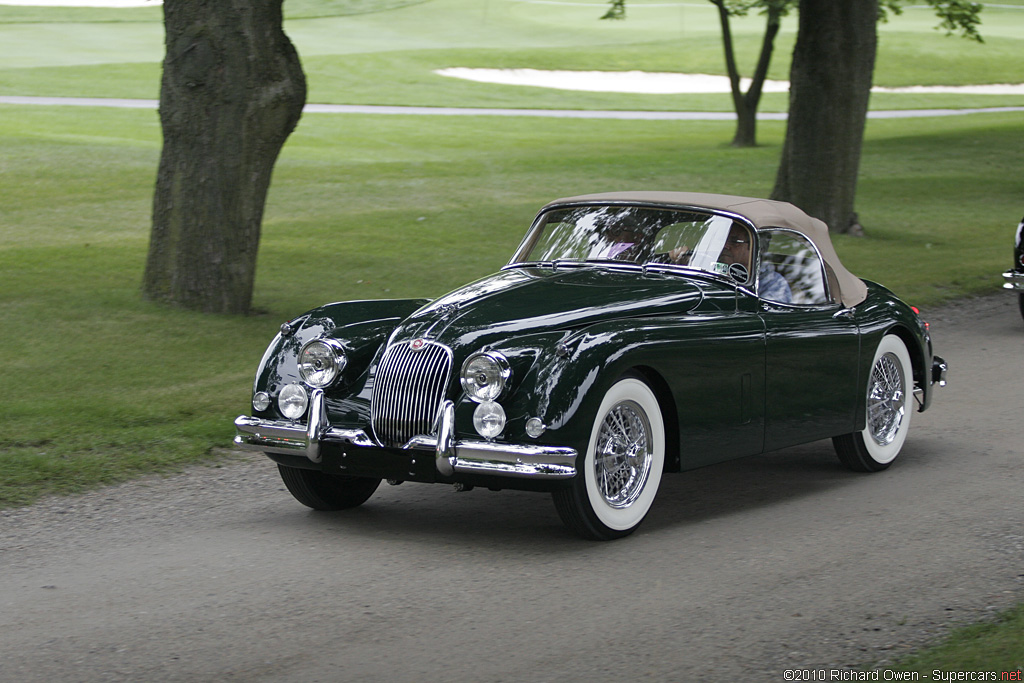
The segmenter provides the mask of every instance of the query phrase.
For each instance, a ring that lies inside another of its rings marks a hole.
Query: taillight
[[[920,318],[920,310],[915,306],[910,306],[911,310]],[[922,319],[922,322],[927,333],[930,331],[930,324]]]

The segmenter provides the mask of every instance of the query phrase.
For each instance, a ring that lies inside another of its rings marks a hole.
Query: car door
[[[860,351],[859,331],[852,314],[836,300],[835,286],[830,286],[826,267],[812,243],[802,234],[789,230],[768,230],[760,233],[760,260],[757,285],[766,332],[765,409],[765,451],[853,432],[855,408],[863,392],[857,370]]]

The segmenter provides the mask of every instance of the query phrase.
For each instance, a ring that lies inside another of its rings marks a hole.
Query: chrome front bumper
[[[434,451],[437,471],[446,477],[455,474],[478,474],[537,479],[567,479],[575,476],[576,450],[568,447],[535,446],[471,440],[456,441],[454,431],[454,403],[446,400],[439,409],[436,434],[416,436],[403,446],[401,450]],[[358,448],[380,446],[363,429],[342,429],[331,426],[327,417],[323,391],[314,389],[311,396],[308,425],[286,421],[273,421],[242,415],[235,419],[236,435],[233,443],[245,449],[278,454],[303,455],[316,464],[322,461],[322,444],[336,444]]]
[[[1004,283],[1003,288],[1011,290],[1024,291],[1024,272],[1014,270],[1010,270],[1003,273]]]

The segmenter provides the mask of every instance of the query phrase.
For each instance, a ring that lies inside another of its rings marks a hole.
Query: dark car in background
[[[945,384],[946,363],[933,353],[929,328],[916,311],[880,285],[858,279],[841,265],[824,224],[787,203],[723,195],[664,192],[594,194],[558,200],[543,207],[507,267],[435,300],[353,301],[323,305],[285,323],[260,362],[253,389],[252,414],[236,418],[237,445],[266,453],[278,466],[284,483],[297,500],[313,509],[332,510],[361,505],[383,480],[550,492],[564,524],[586,538],[608,540],[632,533],[650,510],[663,475],[830,437],[844,466],[865,473],[892,465],[906,440],[913,413],[929,407],[935,385]]]
[[[1020,313],[1024,318],[1024,219],[1022,219],[1016,230],[1015,238],[1014,261],[1011,269],[1003,273],[1003,277],[1005,281],[1003,287],[1010,290],[1017,292]]]

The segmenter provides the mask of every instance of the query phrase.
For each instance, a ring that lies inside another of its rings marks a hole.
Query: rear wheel
[[[596,540],[610,540],[626,536],[637,528],[650,510],[658,490],[664,466],[665,452],[665,427],[658,400],[647,384],[637,378],[627,377],[616,382],[605,395],[596,416],[587,451],[571,486],[553,493],[555,505],[561,519],[570,528],[585,538]]]
[[[833,438],[834,447],[842,464],[853,471],[872,472],[883,470],[890,466],[899,454],[909,430],[912,412],[912,370],[910,357],[905,344],[898,336],[890,334],[883,337],[875,352],[866,392],[866,427],[861,431]]]
[[[311,470],[290,467],[278,464],[278,468],[284,483],[291,494],[301,503],[313,509],[326,511],[352,508],[360,505],[370,498],[380,484],[381,479],[337,475]]]

